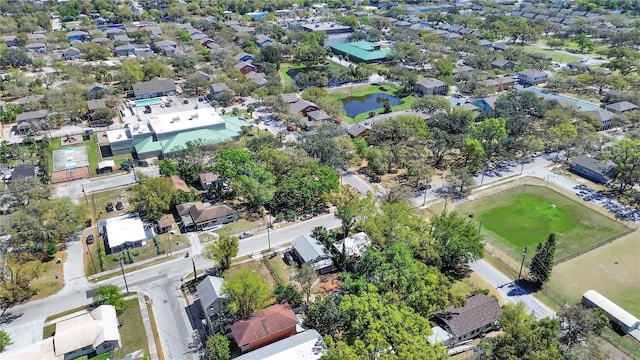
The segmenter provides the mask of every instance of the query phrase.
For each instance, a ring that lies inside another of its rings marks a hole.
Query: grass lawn
[[[575,43],[571,41],[566,41],[566,42],[558,48],[569,51],[579,51],[579,46]],[[595,47],[593,51],[589,52],[585,52],[582,54],[586,54],[596,56],[601,56],[606,57],[597,53],[601,51],[608,49],[610,47],[607,45],[600,45]],[[546,39],[542,39],[538,41],[542,45],[549,46],[547,45],[547,41]]]
[[[384,93],[395,96],[397,89],[395,86],[384,83],[380,85],[363,85],[337,90],[329,93],[328,97],[334,100],[341,100],[348,97],[346,93],[349,93],[351,97],[360,97],[378,93]],[[398,105],[392,106],[392,111],[401,111],[410,109],[415,101],[414,96],[410,96],[402,99],[404,101]],[[365,120],[369,115],[369,111],[366,111],[357,115],[354,119],[345,115],[344,120],[349,123],[359,122]],[[382,108],[371,110],[378,115],[384,113],[384,109]],[[380,86],[387,87],[384,91],[380,89]]]
[[[42,263],[38,260],[30,262],[28,266],[34,266],[38,267],[37,276],[31,283],[32,287],[38,292],[31,300],[41,299],[53,295],[62,289],[64,281],[63,270],[63,264],[66,259],[66,251],[58,251],[51,261]],[[55,263],[58,258],[62,259],[62,263]]]
[[[262,230],[266,230],[266,226],[265,219],[261,218],[254,221],[250,221],[244,218],[231,223],[225,224],[223,228],[215,232],[222,236],[230,236],[241,232],[258,228]],[[202,243],[203,238],[200,238]]]
[[[555,266],[551,279],[548,285],[552,290],[568,300],[574,302],[579,302],[583,293],[591,289],[596,290],[636,316],[640,318],[640,301],[637,300],[640,293],[640,279],[638,275],[640,260],[640,233],[634,232],[609,244],[603,246],[590,252]]]
[[[580,250],[623,233],[628,230],[624,226],[589,209],[570,199],[544,187],[530,186],[521,186],[516,188],[499,193],[474,201],[466,203],[459,207],[459,211],[463,213],[474,213],[476,222],[482,221],[482,232],[487,241],[501,244],[514,258],[518,258],[526,245],[531,255],[537,243],[544,242],[550,233],[557,233],[557,239],[556,260]]]
[[[100,220],[105,218],[109,218],[124,214],[129,211],[133,210],[133,206],[128,202],[130,187],[125,188],[118,188],[105,191],[88,194],[89,205],[91,209],[95,211],[94,215],[96,220]],[[116,210],[109,212],[106,211],[106,205],[110,202],[115,206],[118,201],[122,201],[124,206],[122,210]]]
[[[569,63],[575,61],[581,60],[581,57],[568,54],[561,52],[554,51],[541,48],[534,46],[526,45],[524,46],[517,46],[513,47],[532,54],[537,53],[541,53],[553,56],[553,62],[564,63]]]
[[[271,293],[277,287],[277,283],[270,271],[262,260],[255,260],[236,265],[232,265],[230,269],[226,271],[225,276],[226,277],[243,268],[248,268],[254,273],[260,275],[261,277],[268,286]],[[277,276],[285,282],[289,282],[289,276],[293,270],[293,267],[286,266],[281,257],[277,256],[272,259],[268,259]]]
[[[136,297],[135,299],[127,300],[127,306],[122,313],[117,316],[123,324],[121,328],[119,329],[122,342],[122,347],[114,352],[115,358],[121,358],[128,354],[141,349],[148,355],[150,353],[148,347],[147,338],[140,310],[138,299]]]

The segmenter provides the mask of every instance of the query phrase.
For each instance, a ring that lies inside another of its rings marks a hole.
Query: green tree
[[[320,333],[324,335],[336,336],[344,330],[349,321],[339,305],[339,297],[330,296],[316,299],[310,305],[305,313],[305,323],[309,326],[315,329]]]
[[[431,95],[420,97],[415,100],[411,108],[417,111],[421,111],[429,115],[432,115],[438,111],[445,111],[451,109],[451,103],[445,96]]]
[[[297,308],[303,304],[303,300],[301,292],[293,285],[291,284],[282,285],[284,284],[279,284],[274,291],[274,294],[278,303],[285,303],[289,304],[293,308]]]
[[[232,258],[237,256],[239,248],[239,239],[235,237],[224,235],[226,236],[222,236],[212,244],[206,246],[203,252],[204,257],[215,261],[218,263],[222,270],[228,269]]]
[[[317,278],[315,271],[308,263],[304,263],[301,267],[297,269],[293,279],[301,284],[303,294],[308,304],[311,293],[312,286],[314,282]]]
[[[469,173],[468,169],[464,168],[460,168],[458,169],[454,169],[450,174],[446,176],[448,192],[455,196],[466,196],[471,192],[471,188],[475,185],[475,181]]]
[[[539,243],[530,263],[529,270],[529,280],[535,283],[539,286],[541,286],[549,280],[553,268],[556,245],[556,237],[555,233],[551,233],[545,243]]]
[[[549,129],[551,135],[559,150],[561,149],[567,149],[572,142],[578,137],[578,132],[575,126],[571,123],[562,123]],[[558,161],[560,151],[558,151],[556,155],[555,161]],[[570,156],[567,152],[567,158]]]
[[[225,179],[235,179],[244,174],[251,174],[255,168],[255,164],[253,160],[253,153],[245,149],[228,149],[220,152],[216,155],[212,169]]]
[[[160,174],[165,176],[176,175],[179,173],[177,164],[170,159],[168,158],[164,158],[158,162],[159,170]]]
[[[230,341],[222,334],[218,333],[206,341],[205,356],[210,360],[231,360]]]
[[[475,225],[455,212],[446,212],[431,219],[432,228],[431,233],[435,243],[435,249],[438,254],[438,259],[433,265],[438,267],[441,272],[453,280],[459,280],[469,275],[469,270],[467,264],[483,257],[484,249],[483,238],[479,235]]]
[[[326,49],[320,44],[314,41],[308,41],[299,43],[295,51],[294,59],[298,63],[304,64],[307,68],[317,64],[325,61],[326,53]]]
[[[125,90],[129,91],[132,85],[142,81],[144,77],[144,73],[142,67],[138,61],[134,60],[124,60],[120,66],[117,73],[117,79],[119,80],[120,84]]]
[[[436,69],[437,73],[437,77],[442,78],[447,78],[451,77],[453,73],[453,69],[455,68],[455,64],[449,60],[445,58],[440,58],[433,62],[433,67]]]
[[[388,173],[393,156],[392,152],[388,149],[370,148],[367,152],[368,167],[374,174],[379,175],[383,175]]]
[[[262,278],[258,274],[254,273],[248,268],[242,268],[228,275],[223,286],[223,292],[228,295],[229,304],[228,305],[231,312],[241,317],[246,317],[263,306],[270,297],[270,293],[267,285]]]
[[[173,198],[176,190],[171,182],[168,178],[160,177],[149,177],[142,174],[138,174],[138,183],[132,189],[131,202],[135,204],[138,211],[146,212],[145,217],[152,221],[156,221],[160,219],[162,215],[170,210]]]
[[[1,317],[11,307],[21,303],[29,299],[37,293],[35,289],[31,286],[31,281],[36,277],[37,271],[37,266],[32,266],[33,256],[28,253],[15,254],[13,253],[7,253],[5,256],[6,261],[5,266],[5,273],[9,275],[0,277],[0,306],[2,309]]]
[[[590,52],[591,51],[595,48],[595,45],[589,38],[585,33],[577,33],[572,39],[572,41],[577,44],[580,52],[584,52],[585,49]]]
[[[250,177],[246,175],[242,175],[232,183],[234,188],[238,194],[244,197],[248,205],[248,210],[254,213],[259,213],[263,210],[263,206],[270,201],[273,195],[273,178],[270,176],[261,182],[258,179]]]
[[[8,333],[4,330],[0,330],[0,352],[3,352],[9,346],[13,344],[13,342],[10,337]]]
[[[115,285],[101,285],[96,291],[93,297],[94,304],[97,306],[104,305],[110,305],[114,306],[117,312],[121,312],[127,307],[127,303],[122,294],[119,288]]]
[[[483,161],[485,158],[485,152],[484,148],[479,140],[474,138],[466,138],[465,141],[465,145],[462,154],[464,158],[464,166],[468,168],[471,171],[476,171],[480,170],[483,166]]]
[[[619,190],[622,194],[627,188],[640,181],[640,139],[629,139],[625,138],[614,142],[612,146],[610,147],[608,155],[611,161],[616,164],[616,174],[614,178],[619,184]]]
[[[609,323],[607,316],[599,309],[587,308],[580,304],[563,307],[557,315],[562,326],[560,334],[559,343],[560,351],[565,359],[604,359],[608,358],[604,353],[600,346],[600,336],[607,327]]]

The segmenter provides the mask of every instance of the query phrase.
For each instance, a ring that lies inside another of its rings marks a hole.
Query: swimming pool
[[[134,102],[136,106],[137,107],[149,105],[158,104],[163,102],[162,98],[149,98],[151,99],[147,99],[137,100]]]

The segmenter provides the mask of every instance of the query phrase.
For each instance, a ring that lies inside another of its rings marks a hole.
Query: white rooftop
[[[173,133],[198,129],[220,124],[224,124],[224,121],[219,114],[217,114],[213,108],[203,108],[199,109],[189,110],[178,112],[154,115],[148,116],[149,125],[156,134],[160,134]]]
[[[128,242],[134,242],[146,240],[146,234],[144,228],[143,222],[137,214],[127,214],[116,217],[106,220],[106,229],[109,245],[111,248],[122,245]]]
[[[616,319],[621,323],[629,327],[636,327],[640,321],[639,319],[618,305],[601,294],[595,290],[589,290],[583,294],[583,298],[587,299],[592,303],[597,306],[612,317]]]
[[[247,353],[236,358],[238,360],[316,360],[321,358],[325,348],[320,344],[322,337],[316,330],[310,329],[287,338]]]
[[[364,251],[371,245],[371,238],[367,234],[363,232],[359,232],[342,240],[334,242],[333,245],[337,251],[342,252],[343,245],[344,243],[346,255],[351,256],[361,256]]]
[[[122,141],[128,140],[131,138],[129,138],[125,127],[120,129],[116,129],[107,131],[106,133],[109,143],[116,143]]]

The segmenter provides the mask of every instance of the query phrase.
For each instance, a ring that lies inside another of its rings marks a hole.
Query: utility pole
[[[97,273],[97,270],[95,264],[94,259],[88,244],[85,242],[87,249],[88,252],[90,256],[91,262],[93,266],[94,272]]]
[[[169,253],[170,251],[169,256],[173,255],[172,254],[172,250],[171,245],[172,240],[172,236],[170,233],[169,238],[168,244],[169,248]]]
[[[268,216],[267,221],[267,229],[268,245],[268,249],[269,253],[271,251],[270,234],[270,225],[271,227],[270,218],[270,212],[267,212],[266,215]]]
[[[85,190],[84,184],[81,184],[83,194],[85,199],[85,202],[88,206],[88,201],[87,196]]]
[[[481,217],[480,220],[478,231],[478,236],[480,236],[481,231],[483,223],[483,217]]]
[[[192,257],[192,263],[193,267],[194,277],[195,282],[197,282],[197,275],[195,263],[194,259]]]
[[[444,208],[443,212],[446,213],[448,200],[448,195],[449,194],[445,195],[445,201]]]
[[[127,293],[128,296],[129,292],[129,291],[127,282],[126,277],[123,266],[123,261],[124,260],[120,259],[120,263],[122,275],[124,280],[125,286]]]
[[[519,272],[517,281],[521,279],[521,274],[525,260],[527,253],[527,247],[525,246],[522,259],[521,266]]]

